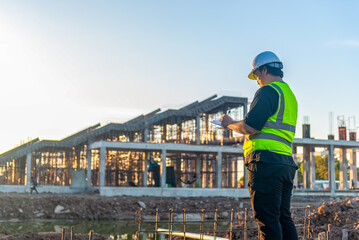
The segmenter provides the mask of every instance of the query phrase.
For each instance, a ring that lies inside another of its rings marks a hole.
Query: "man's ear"
[[[263,66],[262,73],[264,75],[268,74],[267,73],[267,67],[265,66]]]

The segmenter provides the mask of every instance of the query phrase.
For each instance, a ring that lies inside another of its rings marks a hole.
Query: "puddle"
[[[32,232],[32,233],[41,232],[57,232],[61,233],[62,227],[66,227],[66,232],[70,231],[71,226],[73,226],[75,233],[87,234],[91,229],[96,233],[109,237],[115,240],[119,239],[128,240],[137,239],[136,234],[139,225],[134,220],[122,221],[60,221],[48,220],[50,221],[42,220],[31,220],[29,221],[2,221],[0,225],[0,231],[5,231],[12,234],[20,234]],[[155,239],[153,234],[145,231],[153,231],[155,224],[153,223],[144,223],[140,228],[145,232],[141,234],[141,239]],[[188,223],[186,226],[186,231],[198,232],[200,228],[198,223]],[[173,226],[173,230],[181,231],[184,226],[180,223],[175,223]],[[206,223],[204,226],[204,230],[210,231],[214,228],[212,224]],[[162,223],[157,226],[160,228],[169,228],[169,224]],[[227,228],[230,223],[222,223],[218,228]],[[156,239],[164,239],[164,235],[162,238],[160,235]]]

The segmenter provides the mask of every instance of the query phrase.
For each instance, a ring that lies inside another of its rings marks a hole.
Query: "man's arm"
[[[231,117],[227,115],[223,115],[220,120],[222,122],[222,126],[225,127],[226,127],[238,133],[243,134],[254,134],[258,132],[259,131],[255,129],[245,123],[244,120],[238,121],[234,121]]]

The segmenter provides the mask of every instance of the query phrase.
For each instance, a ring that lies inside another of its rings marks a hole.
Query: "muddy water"
[[[133,221],[67,221],[44,221],[34,220],[32,221],[16,221],[12,222],[6,221],[2,221],[0,224],[0,232],[5,231],[12,234],[19,234],[31,232],[61,232],[63,227],[65,227],[67,232],[69,232],[72,225],[74,228],[74,233],[81,233],[85,234],[92,230],[96,233],[116,239],[135,239],[135,234],[138,228],[138,224]]]
[[[136,239],[136,232],[138,229],[138,224],[134,220],[122,221],[54,221],[52,220],[48,221],[31,220],[27,221],[0,221],[0,232],[6,231],[7,233],[16,234],[22,234],[32,232],[32,233],[41,232],[57,232],[61,233],[63,226],[68,233],[71,227],[73,225],[75,233],[87,234],[91,230],[104,236],[107,236],[115,240],[121,239],[128,240]],[[151,233],[155,228],[154,222],[153,224],[145,223],[141,228],[143,232],[141,239],[155,239],[153,233]],[[199,223],[188,223],[186,226],[186,231],[198,232],[200,228]],[[179,223],[173,224],[173,230],[182,231],[183,225]],[[227,222],[222,222],[218,227],[218,229],[228,229],[229,223]],[[213,231],[213,225],[208,223],[204,225],[204,231]],[[164,228],[168,229],[168,224],[159,224],[158,228]],[[157,239],[162,239],[161,237],[157,237]]]

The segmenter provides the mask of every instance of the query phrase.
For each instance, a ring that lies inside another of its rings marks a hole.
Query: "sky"
[[[337,138],[337,116],[359,117],[358,99],[359,39],[359,0],[337,1],[330,0],[306,1],[294,1],[184,0],[180,1],[156,0],[147,1],[141,0],[92,1],[0,0],[0,152],[6,151],[25,141],[35,138],[58,140],[95,124],[120,123],[157,109],[179,108],[196,100],[202,100],[215,94],[252,98],[258,88],[257,82],[247,79],[253,58],[260,52],[269,50],[275,52],[284,64],[284,81],[289,83],[298,100],[299,108],[296,138],[302,136],[302,126],[304,115],[309,117],[312,138],[326,139],[329,132],[329,112],[333,112],[334,120],[333,131]]]

